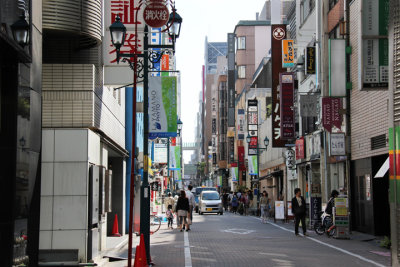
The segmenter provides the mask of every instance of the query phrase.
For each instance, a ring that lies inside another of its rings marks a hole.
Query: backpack
[[[173,217],[172,214],[171,210],[167,210],[166,213],[167,218],[172,218]]]
[[[238,204],[237,203],[238,199],[237,198],[235,195],[232,197],[232,203]]]

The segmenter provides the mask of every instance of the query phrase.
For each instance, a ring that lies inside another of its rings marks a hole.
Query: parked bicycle
[[[157,232],[160,228],[161,224],[161,220],[162,220],[159,216],[155,215],[150,215],[150,233],[151,235]]]
[[[314,228],[315,232],[319,235],[321,235],[325,233],[330,237],[334,235],[336,231],[336,228],[334,224],[333,225],[333,221],[332,216],[323,211],[322,211],[318,213],[321,216],[321,220],[318,221],[314,223]]]

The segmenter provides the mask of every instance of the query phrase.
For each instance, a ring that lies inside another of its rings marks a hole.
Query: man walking
[[[189,184],[188,189],[186,192],[186,195],[189,201],[189,212],[188,216],[190,219],[190,223],[188,223],[188,228],[189,228],[193,221],[193,209],[195,206],[196,205],[195,198],[192,192],[193,186]],[[189,230],[191,230],[190,229],[186,229]]]
[[[294,192],[295,196],[292,200],[292,207],[293,213],[295,216],[295,233],[297,237],[299,234],[298,230],[300,221],[301,221],[304,236],[305,236],[309,235],[307,233],[305,220],[306,212],[306,203],[304,199],[301,195],[301,191],[300,188],[295,188]]]

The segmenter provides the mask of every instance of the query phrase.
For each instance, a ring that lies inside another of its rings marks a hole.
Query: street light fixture
[[[177,128],[179,132],[182,130],[183,123],[182,122],[178,117],[177,124]]]
[[[246,138],[246,142],[249,143],[250,143],[251,139],[251,137],[249,133]]]
[[[170,25],[168,29],[168,33],[170,37],[174,40],[178,38],[179,38],[181,28],[182,18],[176,11],[172,12],[171,12],[169,17],[168,24]]]
[[[140,230],[144,237],[145,248],[148,261],[150,261],[150,191],[148,179],[148,148],[149,132],[148,103],[148,94],[149,86],[148,81],[149,73],[149,69],[153,68],[154,64],[160,62],[162,55],[167,52],[161,49],[172,49],[173,53],[175,52],[175,39],[179,37],[180,26],[182,19],[174,10],[173,20],[169,22],[168,28],[174,26],[172,30],[177,28],[177,32],[172,32],[173,36],[172,45],[153,45],[148,43],[148,25],[144,26],[143,54],[136,51],[133,53],[121,53],[120,48],[124,45],[126,34],[126,28],[121,21],[119,16],[116,17],[116,21],[109,27],[111,36],[112,42],[116,49],[116,59],[118,64],[121,57],[123,62],[127,62],[132,70],[134,71],[133,114],[136,114],[136,84],[143,81],[143,102],[144,114],[143,118],[144,138],[143,147],[144,155],[143,157],[144,161],[143,178],[141,187],[140,202]],[[132,256],[132,235],[133,191],[131,185],[130,199],[129,230],[128,261],[128,265],[131,266]],[[134,177],[133,163],[131,169],[131,184],[133,183]],[[135,135],[135,128],[133,128],[133,140]],[[134,139],[132,145],[132,151],[134,151]],[[137,61],[139,57],[143,60],[141,62]],[[133,126],[137,124],[133,120]]]
[[[26,20],[25,13],[24,11],[20,17],[20,19],[10,26],[11,28],[14,40],[22,47],[23,47],[28,44],[29,40],[29,28],[30,28],[28,23]]]
[[[267,149],[269,144],[269,138],[267,137],[265,137],[264,142],[264,144],[266,148],[264,149]]]

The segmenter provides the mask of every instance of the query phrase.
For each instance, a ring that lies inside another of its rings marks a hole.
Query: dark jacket
[[[301,198],[302,205],[300,207],[299,205],[296,197],[295,196],[292,200],[292,213],[297,216],[301,216],[305,215],[306,211],[306,204],[305,200],[302,195]]]
[[[179,197],[178,200],[176,208],[176,211],[181,210],[185,210],[189,212],[189,201],[187,197],[183,198]]]
[[[332,196],[329,200],[325,209],[325,212],[330,215],[332,215],[332,209],[334,205],[334,199]]]

